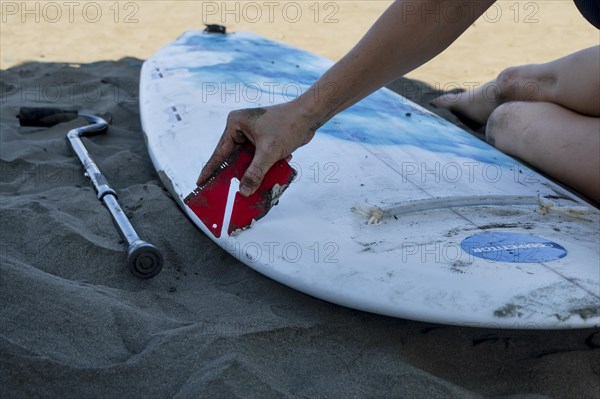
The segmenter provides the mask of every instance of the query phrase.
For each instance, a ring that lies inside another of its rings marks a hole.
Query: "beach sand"
[[[362,36],[391,2],[387,1],[285,1],[281,2],[165,1],[132,2],[80,1],[70,7],[63,2],[42,1],[23,3],[2,0],[0,10],[2,21],[0,67],[4,69],[26,61],[76,62],[81,63],[103,60],[116,60],[128,56],[146,59],[160,47],[174,40],[186,29],[204,29],[204,23],[224,24],[231,31],[246,30],[314,52],[334,60],[341,58]],[[599,32],[583,18],[570,0],[522,1],[507,0],[497,2],[457,41],[435,59],[406,76],[434,85],[466,87],[492,79],[504,68],[520,64],[546,62],[599,43]],[[456,18],[455,8],[450,4],[420,18]]]
[[[182,5],[165,2],[136,3],[138,23],[123,25],[126,2],[119,3],[119,24],[108,18],[97,22],[19,22],[2,1],[1,50],[0,121],[0,398],[62,397],[143,398],[313,397],[318,398],[408,397],[413,398],[486,397],[525,398],[600,398],[600,333],[596,330],[556,331],[516,331],[447,326],[384,317],[340,307],[294,291],[249,269],[198,232],[162,186],[147,154],[140,125],[137,91],[142,60],[186,29],[201,28],[203,4],[187,2]],[[479,22],[440,58],[409,75],[427,83],[402,80],[391,86],[424,105],[449,83],[483,81],[510,64],[544,61],[598,43],[598,33],[579,17],[571,2],[538,2],[538,25],[501,21],[494,25]],[[81,119],[48,128],[20,128],[15,116],[21,106],[51,106],[95,112],[113,120],[107,134],[86,140],[86,145],[119,195],[119,200],[141,236],[163,249],[166,263],[161,274],[150,281],[138,281],[127,272],[124,247],[106,210],[100,204],[64,136],[69,129],[82,125]],[[344,54],[389,2],[340,2],[335,24],[316,23],[311,19],[289,22],[226,23],[231,30],[250,30],[336,59]],[[97,2],[110,19],[112,2]],[[513,2],[500,3],[507,14]],[[321,21],[325,10],[325,3],[319,3]]]

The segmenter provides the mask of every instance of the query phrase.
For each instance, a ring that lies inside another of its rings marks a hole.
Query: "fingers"
[[[262,182],[265,175],[269,170],[278,160],[277,158],[273,158],[272,153],[261,151],[257,147],[252,163],[250,164],[241,180],[239,190],[242,195],[247,197],[253,194],[258,188]]]
[[[244,196],[249,196],[256,192],[270,168],[280,159],[291,152],[285,144],[281,142],[277,135],[281,117],[276,116],[271,118],[263,116],[267,111],[261,108],[255,109],[233,111],[229,114],[225,130],[215,150],[201,172],[197,180],[198,186],[206,181],[224,161],[225,162],[238,145],[248,141],[252,143],[256,148],[252,162],[243,175],[240,182],[240,193]],[[291,160],[291,155],[287,155],[286,160]],[[291,150],[296,147],[292,146]]]
[[[236,145],[234,139],[227,129],[226,130],[216,147],[213,153],[206,164],[204,165],[198,178],[196,184],[199,185],[211,176],[214,171],[225,161],[234,149]]]

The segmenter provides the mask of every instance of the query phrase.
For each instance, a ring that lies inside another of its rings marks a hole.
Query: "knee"
[[[496,77],[496,82],[501,98],[505,101],[548,101],[557,82],[557,78],[554,72],[543,64],[531,64],[506,68]]]
[[[519,120],[519,112],[521,103],[517,102],[508,102],[497,107],[492,113],[488,119],[486,127],[485,136],[487,142],[491,145],[504,152],[509,152],[511,146],[517,138],[515,136],[515,132],[519,129],[514,125],[517,125]]]
[[[509,67],[505,69],[499,73],[496,79],[496,83],[501,92],[503,91],[505,92],[514,86],[518,85],[519,79],[519,72],[522,67]]]

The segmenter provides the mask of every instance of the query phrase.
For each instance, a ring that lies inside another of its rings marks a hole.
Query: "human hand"
[[[246,171],[240,182],[240,193],[245,196],[253,194],[258,188],[269,169],[279,160],[290,157],[292,152],[312,139],[318,126],[307,117],[298,104],[291,102],[267,107],[236,110],[228,115],[226,128],[211,157],[203,168],[197,181],[198,186],[205,181],[228,157],[237,146],[249,141],[255,146],[256,150],[252,162]]]

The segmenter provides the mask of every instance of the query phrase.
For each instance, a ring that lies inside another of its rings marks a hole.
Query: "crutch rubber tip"
[[[163,257],[161,253],[154,245],[142,240],[138,240],[129,247],[128,254],[128,264],[130,272],[136,277],[140,279],[148,279],[157,275],[161,270],[163,266]]]

